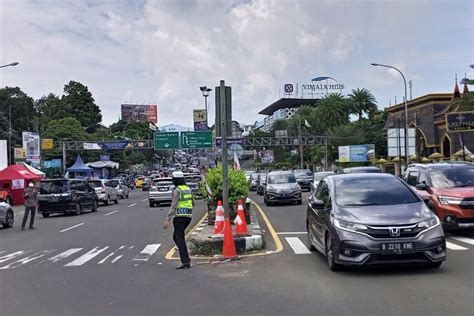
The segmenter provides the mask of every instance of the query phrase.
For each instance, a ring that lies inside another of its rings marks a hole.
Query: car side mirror
[[[428,189],[428,185],[425,183],[421,183],[419,184],[418,184],[415,186],[417,190],[421,190],[426,191]]]
[[[321,200],[319,200],[315,198],[313,199],[312,199],[310,203],[308,204],[310,204],[311,208],[316,209],[324,209],[325,207],[325,203]]]

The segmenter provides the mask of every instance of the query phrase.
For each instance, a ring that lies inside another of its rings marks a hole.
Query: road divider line
[[[136,206],[136,203],[134,203],[130,205],[127,207],[131,207]]]
[[[109,246],[107,246],[103,248],[96,247],[91,250],[85,254],[71,262],[63,266],[66,266],[64,267],[80,266],[86,263],[91,260],[102,252],[109,248]]]
[[[472,245],[474,245],[474,239],[469,238],[460,236],[458,237],[456,237],[450,236],[449,239],[454,239],[458,241],[459,241]]]
[[[148,261],[153,254],[158,250],[161,245],[162,244],[149,244],[132,260],[135,261]]]
[[[69,227],[58,232],[65,232],[80,226],[84,225],[84,223],[79,223],[79,224]]]
[[[451,243],[447,241],[446,242],[446,246],[448,249],[455,250],[467,250],[468,248],[460,246],[456,244]]]
[[[307,232],[278,232],[275,234],[280,235],[294,235],[307,234]]]
[[[295,254],[308,254],[312,253],[310,251],[302,241],[297,237],[285,237],[286,240],[293,250]]]
[[[117,212],[119,211],[117,210],[113,211],[112,211],[108,213],[104,214],[104,216],[108,216]]]

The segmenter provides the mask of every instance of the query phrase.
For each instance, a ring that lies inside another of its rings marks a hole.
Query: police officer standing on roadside
[[[34,222],[36,211],[38,204],[38,192],[36,188],[34,187],[34,183],[30,181],[28,188],[24,189],[25,210],[23,219],[22,224],[22,230],[26,229],[25,228],[26,223],[28,219],[28,215],[31,214],[29,229],[35,229],[34,224]]]
[[[181,261],[181,265],[177,266],[176,269],[190,269],[190,260],[185,239],[185,231],[191,222],[192,218],[192,210],[194,203],[192,192],[190,188],[185,184],[184,175],[181,171],[176,171],[172,173],[173,183],[175,187],[172,193],[172,203],[168,214],[163,226],[166,230],[169,226],[171,221],[173,222],[174,231],[173,235],[173,239],[179,251]]]

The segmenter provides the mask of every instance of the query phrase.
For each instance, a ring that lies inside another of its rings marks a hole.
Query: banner
[[[263,150],[260,152],[261,158],[261,163],[267,164],[269,163],[273,163],[274,161],[273,150]]]
[[[203,131],[207,130],[207,121],[206,110],[200,109],[194,109],[193,112],[194,130],[197,131]]]
[[[62,167],[62,159],[53,159],[49,160],[46,160],[43,162],[44,168],[58,168],[58,169]]]
[[[98,143],[83,143],[83,149],[90,150],[98,150],[102,149]]]
[[[22,146],[26,151],[26,162],[30,162],[31,166],[37,167],[40,163],[40,138],[38,133],[32,132],[22,132],[23,146]]]
[[[102,149],[106,150],[123,149],[127,148],[130,144],[130,142],[126,141],[121,141],[123,142],[118,142],[102,143]]]
[[[14,148],[14,159],[17,160],[24,160],[26,157],[26,150],[23,148]]]
[[[375,156],[375,144],[366,144],[362,145],[338,146],[339,156],[339,162],[364,162],[368,161]]]
[[[54,144],[53,139],[42,139],[41,142],[41,149],[44,150],[52,150],[54,148]]]
[[[122,104],[121,107],[122,120],[136,122],[158,123],[157,116],[157,105],[152,104],[148,105],[124,104]]]
[[[8,165],[8,156],[7,151],[8,153],[7,145],[7,141],[5,140],[0,140],[0,170],[1,170],[5,169]]]

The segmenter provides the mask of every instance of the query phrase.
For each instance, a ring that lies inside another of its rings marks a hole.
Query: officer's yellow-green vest
[[[192,192],[190,188],[186,185],[180,185],[177,187],[179,190],[179,200],[176,209],[177,209],[176,214],[176,216],[181,217],[192,217],[193,200],[192,196]]]

